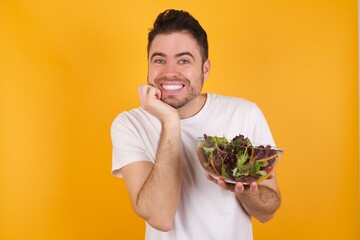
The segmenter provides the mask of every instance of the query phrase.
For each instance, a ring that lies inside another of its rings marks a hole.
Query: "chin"
[[[185,98],[180,100],[175,98],[176,97],[171,96],[161,99],[164,102],[176,109],[182,108],[183,107],[193,100],[197,98],[200,95],[190,95]]]
[[[163,102],[171,106],[176,109],[178,109],[184,106],[189,102],[185,100],[179,100],[172,98],[166,98],[161,100],[163,101]]]
[[[178,109],[186,105],[186,103],[173,101],[163,101],[166,103],[176,109]]]

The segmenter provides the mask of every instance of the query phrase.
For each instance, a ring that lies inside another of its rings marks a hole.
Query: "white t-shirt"
[[[176,213],[173,228],[168,232],[159,231],[146,224],[146,239],[167,240],[188,240],[196,239],[217,240],[221,239],[234,240],[248,240],[253,239],[251,219],[245,212],[232,192],[224,190],[215,184],[206,179],[204,170],[200,165],[197,154],[196,139],[204,134],[215,136],[225,136],[230,140],[240,133],[249,138],[252,143],[275,145],[267,123],[261,111],[256,104],[243,99],[228,97],[212,94],[207,94],[207,99],[203,108],[195,116],[181,120],[181,131],[182,147],[181,151],[182,169],[182,188],[180,204]],[[130,111],[119,114],[114,121],[111,128],[111,133],[113,146],[112,169],[113,175],[121,177],[119,169],[132,162],[145,160],[154,162],[161,129],[160,121],[140,107]]]

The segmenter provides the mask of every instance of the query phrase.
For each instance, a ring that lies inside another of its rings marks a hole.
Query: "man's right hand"
[[[168,121],[178,120],[179,119],[179,115],[177,110],[171,106],[164,102],[160,100],[161,98],[161,91],[158,89],[150,85],[140,85],[138,91],[138,93],[140,100],[141,105],[144,109],[157,118],[163,123],[167,122]]]
[[[161,131],[154,162],[152,163],[147,159],[138,159],[139,161],[129,164],[120,169],[131,198],[132,204],[137,214],[153,227],[161,231],[168,231],[172,228],[177,208],[179,204],[182,185],[181,174],[180,147],[181,147],[180,124],[180,118],[177,110],[161,100],[161,91],[153,86],[147,85],[141,85],[139,88],[139,95],[142,107],[148,112],[160,120],[161,124]]]

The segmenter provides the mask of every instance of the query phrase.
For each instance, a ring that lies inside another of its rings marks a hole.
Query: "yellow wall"
[[[278,167],[278,176],[283,198],[282,206],[274,220],[266,224],[254,223],[255,239],[282,239],[286,240],[321,239],[360,239],[359,198],[358,84],[357,71],[357,0],[317,0],[291,1],[287,0],[181,1],[131,1],[109,0],[104,1],[84,0],[51,1],[39,0],[30,1],[0,0],[0,239],[143,239],[144,224],[132,211],[123,181],[110,176],[111,146],[109,132],[111,121],[119,112],[138,106],[137,85],[146,81],[146,33],[158,13],[169,7],[189,10],[208,31],[212,64],[210,79],[206,82],[205,91],[247,98],[258,103],[266,115],[278,146],[285,148],[285,154]]]

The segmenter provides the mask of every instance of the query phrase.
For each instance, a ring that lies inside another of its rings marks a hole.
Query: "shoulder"
[[[260,118],[263,118],[263,114],[262,111],[255,102],[242,98],[230,96],[225,96],[221,95],[211,94],[209,98],[210,100],[210,104],[211,111],[224,117],[229,116],[227,117],[241,119],[245,121],[247,118],[250,122],[255,121]]]
[[[115,127],[119,125],[135,125],[139,123],[141,123],[145,121],[152,121],[153,119],[153,117],[148,113],[146,111],[139,107],[131,110],[122,112],[116,116],[112,123],[112,127]]]
[[[122,112],[116,116],[111,125],[111,135],[114,136],[125,136],[123,135],[129,136],[138,135],[143,132],[145,127],[151,125],[157,125],[153,122],[155,122],[154,117],[141,108],[136,108],[131,110]]]
[[[144,111],[139,107],[140,108],[136,108],[126,111],[124,111],[118,114],[114,120],[122,120],[136,118],[142,117],[143,114],[144,116]]]
[[[248,109],[257,108],[257,105],[253,102],[249,100],[242,98],[231,96],[227,96],[215,94],[208,94],[208,96],[211,100],[211,104],[214,106],[217,106],[225,108],[237,108]]]
[[[161,128],[161,125],[159,120],[149,113],[142,108],[137,108],[129,111],[125,111],[116,116],[111,125],[111,134],[115,136],[116,135],[122,136],[125,135],[143,136],[144,134],[151,133],[158,133]]]

